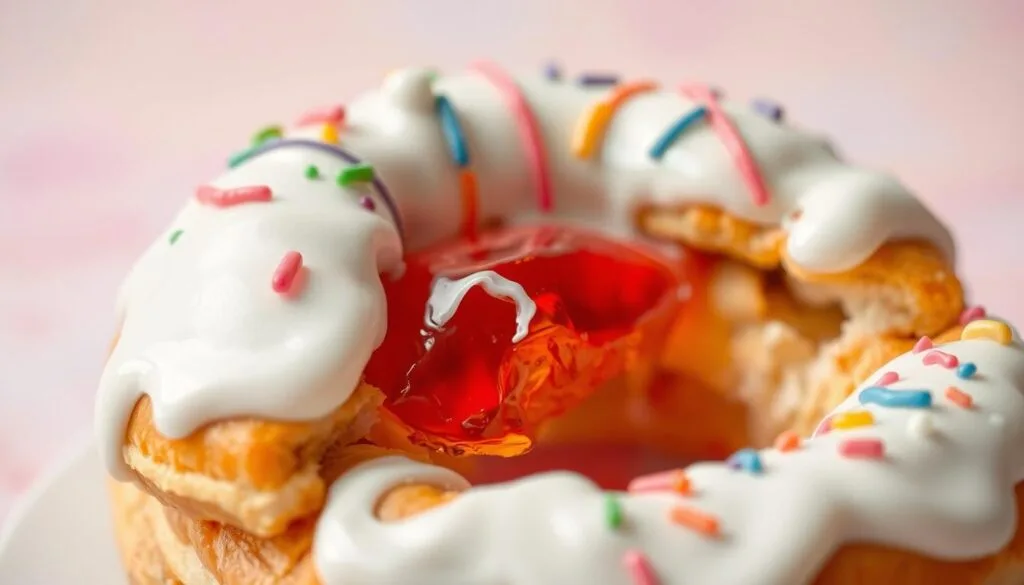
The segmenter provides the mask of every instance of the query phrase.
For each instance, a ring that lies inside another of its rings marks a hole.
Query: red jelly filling
[[[366,380],[386,393],[387,405],[413,442],[453,454],[487,453],[508,456],[526,452],[539,425],[579,403],[601,385],[628,372],[632,380],[646,380],[652,372],[656,355],[680,302],[678,292],[685,276],[681,267],[639,247],[617,242],[591,233],[563,227],[533,227],[502,230],[484,234],[474,241],[459,241],[417,253],[407,258],[407,269],[401,279],[385,283],[389,308],[387,337],[366,368]],[[454,281],[491,270],[505,282],[519,285],[537,309],[525,337],[515,342],[517,306],[511,299],[487,293],[480,285],[469,288],[445,324],[430,323],[428,304],[437,308],[439,283]]]

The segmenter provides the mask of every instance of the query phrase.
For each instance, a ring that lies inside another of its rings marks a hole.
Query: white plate
[[[105,474],[92,442],[84,441],[79,446],[33,486],[17,504],[0,532],[0,585],[124,585],[126,581],[113,540],[111,517],[104,481]]]

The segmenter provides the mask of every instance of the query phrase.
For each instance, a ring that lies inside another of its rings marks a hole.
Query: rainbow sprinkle
[[[252,137],[252,145],[257,146],[269,140],[281,138],[283,135],[283,130],[280,126],[274,125],[263,128]]]
[[[934,344],[930,338],[926,336],[919,339],[915,344],[912,349],[912,353],[916,354],[933,348]]]
[[[555,63],[548,63],[544,69],[544,74],[546,78],[552,81],[557,81],[561,79],[561,71],[559,66]]]
[[[699,121],[705,118],[708,112],[707,108],[699,106],[679,119],[662,134],[655,142],[649,152],[649,156],[655,160],[660,160],[672,145],[686,130]]]
[[[965,409],[970,409],[973,405],[973,397],[958,388],[950,386],[945,390],[945,395],[948,400],[958,406]]]
[[[363,183],[372,182],[376,176],[372,165],[362,163],[353,165],[344,169],[338,174],[337,179],[338,185],[343,187],[358,183]]]
[[[994,341],[1002,345],[1008,345],[1012,343],[1014,337],[1013,330],[1005,323],[997,321],[984,319],[980,319],[972,322],[965,326],[960,337],[961,340],[987,340]]]
[[[623,522],[623,511],[620,503],[617,497],[613,494],[608,493],[605,497],[605,520],[608,527],[614,530],[620,527]]]
[[[781,105],[773,101],[762,99],[756,99],[751,102],[751,107],[760,114],[776,122],[781,121],[784,116],[784,111]]]
[[[321,129],[320,140],[325,143],[330,144],[337,144],[339,140],[339,131],[337,126],[332,124],[324,124]]]
[[[692,495],[692,484],[684,470],[678,469],[638,477],[629,482],[626,490],[631,493],[637,493],[667,491],[677,492],[681,495]]]
[[[176,243],[176,242],[182,234],[183,230],[179,229],[171,233],[169,237],[169,244],[172,245]]]
[[[794,431],[788,430],[781,433],[775,440],[773,444],[774,448],[781,452],[788,452],[796,450],[800,448],[802,443],[800,435]]]
[[[670,517],[671,521],[709,537],[716,537],[720,535],[720,524],[718,518],[711,515],[692,508],[681,506],[675,506],[670,511]]]
[[[588,159],[596,150],[598,144],[603,137],[611,120],[618,108],[631,98],[641,93],[654,90],[659,86],[651,80],[625,83],[613,89],[607,97],[591,105],[578,120],[572,137],[572,151],[577,158]]]
[[[233,169],[249,159],[256,153],[258,147],[254,146],[231,155],[228,160],[228,167]]]
[[[838,413],[830,418],[830,429],[839,430],[843,430],[863,427],[873,425],[875,421],[871,412],[867,411],[848,411],[850,412]]]
[[[898,373],[894,371],[888,371],[883,373],[875,383],[874,386],[887,386],[898,381],[899,381],[900,377]]]
[[[616,75],[604,73],[585,73],[579,77],[578,83],[585,86],[601,86],[614,85],[619,82],[619,77]]]
[[[301,253],[294,251],[289,251],[284,256],[274,272],[272,279],[272,289],[279,294],[285,294],[290,292],[301,269],[303,260]]]
[[[649,560],[641,551],[633,550],[629,550],[623,556],[622,562],[625,568],[630,575],[634,585],[659,585],[659,581]]]
[[[359,203],[363,208],[369,211],[376,211],[376,205],[375,201],[370,197],[365,195],[360,198]]]
[[[967,362],[960,365],[957,369],[956,374],[958,378],[965,379],[969,379],[974,376],[977,372],[977,366],[972,362]]]
[[[317,166],[313,165],[309,165],[306,169],[304,175],[309,179],[316,179],[320,177],[320,172]]]
[[[327,124],[337,126],[343,122],[345,117],[345,110],[343,106],[338,105],[330,107],[313,110],[302,115],[296,123],[297,127],[307,126],[317,124]]]
[[[466,139],[455,111],[450,101],[446,96],[438,95],[435,99],[435,109],[440,120],[442,131],[453,159],[459,168],[463,168],[469,165],[470,157]]]
[[[858,396],[859,402],[864,405],[873,404],[890,408],[912,408],[923,409],[932,407],[932,395],[930,391],[924,390],[892,390],[878,386],[874,386],[864,389]]]
[[[726,463],[728,467],[745,471],[752,474],[761,474],[764,470],[763,464],[759,452],[753,449],[747,448],[736,452],[727,459]]]
[[[263,185],[238,187],[227,189],[222,189],[208,185],[204,185],[197,188],[195,196],[200,204],[223,208],[246,203],[272,201],[272,190],[267,186]]]
[[[872,438],[860,438],[856,439],[847,439],[839,443],[838,447],[838,451],[841,456],[854,459],[867,459],[876,460],[884,458],[885,452],[884,444],[880,439]]]
[[[965,325],[976,320],[983,319],[985,318],[987,314],[985,308],[979,305],[966,308],[959,317],[959,325]]]
[[[930,351],[923,357],[923,365],[940,365],[945,368],[952,369],[958,365],[959,361],[956,356],[940,350],[935,349]]]

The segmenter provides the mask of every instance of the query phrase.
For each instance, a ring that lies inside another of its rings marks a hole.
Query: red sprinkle
[[[838,446],[839,454],[844,457],[862,459],[880,459],[884,457],[884,444],[881,440],[872,438],[863,438],[859,439],[847,439],[841,442]]]
[[[959,362],[956,356],[940,350],[932,350],[925,355],[923,359],[924,365],[933,365],[937,364],[949,369],[955,368]]]
[[[972,307],[967,307],[962,314],[960,313],[960,325],[966,325],[972,321],[976,321],[979,319],[984,319],[986,314],[985,312],[985,308],[980,305],[975,305]]]
[[[345,111],[344,106],[339,105],[310,111],[302,115],[296,123],[297,127],[322,124],[327,124],[336,126],[342,123],[345,117]]]
[[[958,406],[965,409],[970,409],[973,404],[973,397],[970,395],[955,387],[951,386],[946,389],[945,394],[946,398]]]
[[[657,491],[672,491],[684,495],[692,495],[692,486],[689,479],[683,470],[672,470],[664,472],[637,477],[630,481],[627,487],[627,491],[631,493],[637,493]]]
[[[916,354],[934,347],[932,340],[928,337],[924,336],[917,341],[913,347],[912,352]]]
[[[200,204],[218,207],[228,207],[245,203],[260,202],[269,202],[273,197],[270,187],[264,185],[246,186],[227,189],[222,189],[208,185],[204,185],[197,188],[195,196]]]
[[[622,561],[624,566],[629,573],[635,585],[659,585],[659,581],[650,562],[644,553],[636,550],[628,550],[624,555]]]
[[[894,371],[888,371],[883,373],[875,383],[874,386],[887,386],[895,382],[899,381],[900,377],[898,373]]]
[[[280,294],[285,294],[290,291],[298,274],[302,267],[302,256],[299,252],[293,251],[289,251],[283,257],[273,275],[272,282],[272,287],[274,291]]]

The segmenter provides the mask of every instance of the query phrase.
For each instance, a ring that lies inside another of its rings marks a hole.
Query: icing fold
[[[318,526],[313,555],[325,584],[424,585],[523,585],[568,584],[635,585],[638,559],[663,583],[793,585],[810,582],[843,543],[872,542],[948,560],[968,560],[995,553],[1008,543],[1017,529],[1014,486],[1024,479],[1024,352],[1019,344],[1005,345],[996,338],[950,342],[941,350],[977,365],[979,377],[964,381],[940,364],[925,363],[920,354],[906,353],[879,371],[894,371],[901,377],[887,386],[891,392],[932,392],[934,402],[927,410],[881,405],[860,397],[874,389],[867,383],[836,408],[832,416],[869,411],[874,424],[824,433],[788,450],[746,451],[732,463],[701,463],[685,469],[686,490],[676,489],[682,473],[638,480],[635,493],[615,495],[620,522],[606,520],[608,495],[580,475],[550,472],[506,484],[473,488],[447,504],[401,522],[385,524],[373,518],[374,504],[392,487],[416,481],[462,490],[467,485],[453,472],[401,458],[382,459],[359,466],[335,483]],[[974,399],[969,410],[945,398],[943,390],[952,386]]]

